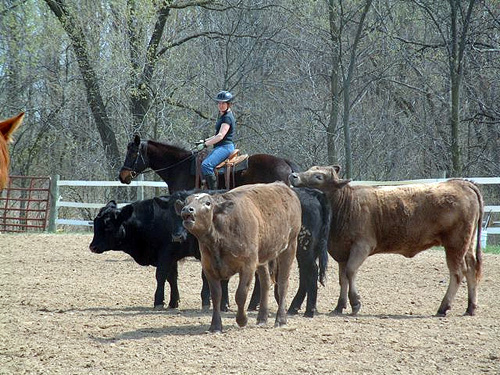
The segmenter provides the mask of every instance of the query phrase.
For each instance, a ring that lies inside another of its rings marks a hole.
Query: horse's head
[[[121,183],[128,184],[139,174],[149,167],[149,161],[147,157],[147,142],[140,139],[139,135],[135,135],[134,139],[128,144],[127,149],[127,153],[122,167],[121,168],[118,176]]]

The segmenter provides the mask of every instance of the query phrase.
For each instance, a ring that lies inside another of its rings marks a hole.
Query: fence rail
[[[69,180],[59,180],[58,176],[53,176],[53,181],[52,202],[51,216],[49,219],[49,231],[55,231],[58,225],[83,226],[89,227],[93,225],[92,221],[84,220],[77,218],[58,218],[58,209],[64,207],[85,209],[83,208],[97,209],[104,206],[107,202],[95,203],[64,201],[59,193],[59,187],[135,187],[139,188],[150,187],[156,187],[167,188],[166,182],[140,181],[134,181],[129,185],[125,185],[117,181],[91,181]],[[393,181],[353,181],[351,185],[382,186],[391,186],[412,184],[419,183],[429,183],[445,181],[448,179],[419,179],[417,180]],[[472,181],[481,185],[500,185],[500,177],[473,177],[467,179]],[[500,235],[500,222],[494,222],[494,224],[499,226],[490,226],[483,229],[485,236],[492,234]],[[491,215],[500,213],[500,205],[487,205],[485,208],[485,214]],[[122,207],[130,202],[119,203],[117,207]]]

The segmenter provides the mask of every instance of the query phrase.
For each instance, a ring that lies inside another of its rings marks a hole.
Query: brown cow
[[[7,144],[13,142],[12,135],[17,128],[21,125],[25,113],[21,113],[18,115],[10,118],[6,120],[0,122],[0,134],[1,132],[0,141],[0,190],[6,187],[8,181],[9,167],[9,163],[10,161]]]
[[[420,184],[392,187],[369,187],[348,185],[349,181],[338,178],[339,166],[323,167],[315,166],[304,172],[291,174],[289,180],[295,186],[306,186],[320,189],[326,194],[334,214],[332,219],[329,240],[329,253],[339,264],[340,297],[334,313],[341,314],[347,303],[348,290],[353,316],[357,313],[361,307],[360,298],[355,284],[355,280],[358,269],[368,256],[378,253],[393,253],[411,257],[424,250],[434,246],[442,245],[445,249],[446,259],[450,274],[449,286],[436,315],[444,316],[449,309],[462,279],[465,275],[468,287],[468,300],[467,315],[474,315],[477,304],[477,287],[481,274],[481,261],[480,234],[483,210],[483,198],[477,186],[467,180],[455,179],[440,183]]]
[[[296,253],[297,239],[301,226],[301,205],[296,193],[282,182],[269,184],[244,185],[222,194],[211,195],[204,193],[195,194],[186,198],[185,202],[177,201],[177,211],[182,217],[184,227],[198,239],[201,255],[202,268],[208,280],[213,304],[213,313],[210,328],[210,332],[222,332],[222,323],[220,313],[220,305],[221,291],[220,280],[228,280],[233,274],[239,273],[239,282],[235,299],[238,306],[236,321],[241,328],[247,324],[247,318],[244,308],[250,284],[257,269],[261,287],[259,314],[257,318],[257,324],[265,324],[269,313],[268,296],[271,282],[267,263],[275,259],[279,270],[277,280],[279,298],[275,326],[286,325],[285,299],[288,287],[288,280],[292,264]]]

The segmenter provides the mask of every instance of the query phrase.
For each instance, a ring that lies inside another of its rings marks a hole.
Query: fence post
[[[58,184],[60,177],[59,175],[55,175],[51,177],[50,192],[50,209],[49,220],[48,231],[52,233],[56,232],[57,228],[56,221],[58,218],[57,206],[57,202],[59,198],[59,186]]]

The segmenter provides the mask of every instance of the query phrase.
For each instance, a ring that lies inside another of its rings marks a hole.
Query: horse
[[[8,144],[13,142],[12,135],[22,123],[24,116],[24,112],[23,112],[15,116],[0,122],[0,134],[1,132],[0,141],[0,190],[6,187],[8,182],[9,167],[10,161],[8,150]]]
[[[196,160],[197,153],[171,144],[150,140],[144,141],[136,134],[132,141],[128,142],[126,156],[118,177],[123,184],[130,184],[133,179],[149,168],[160,176],[167,183],[170,194],[183,190],[191,190],[195,188],[195,168],[193,164]],[[272,183],[276,181],[282,181],[289,185],[288,176],[296,171],[300,171],[300,167],[292,161],[282,158],[267,154],[255,154],[248,157],[248,169],[235,171],[234,180],[234,187],[248,184],[261,183]],[[258,277],[249,303],[248,310],[256,310],[260,299]],[[296,312],[304,300],[306,293],[299,290],[289,310],[290,315]],[[306,259],[297,257],[300,268],[307,270],[315,267],[308,263],[316,261],[310,257]],[[305,316],[312,316],[315,305],[315,299],[313,291],[306,294],[313,293],[311,295],[314,306],[308,306]],[[321,273],[325,273],[326,263],[320,260]],[[224,180],[224,175],[219,175],[218,187]],[[316,288],[316,279],[312,288]]]
[[[158,174],[167,183],[170,194],[182,190],[190,190],[195,188],[195,178],[192,165],[197,153],[174,145],[151,140],[141,141],[139,136],[135,135],[134,139],[128,144],[126,157],[119,173],[119,181],[127,185],[137,176],[149,168]],[[258,183],[271,183],[277,181],[282,181],[288,184],[288,176],[296,171],[300,171],[300,167],[289,160],[271,155],[265,154],[255,154],[248,157],[248,169],[235,172],[234,181],[235,186]],[[219,175],[218,186],[223,186],[223,176]]]

